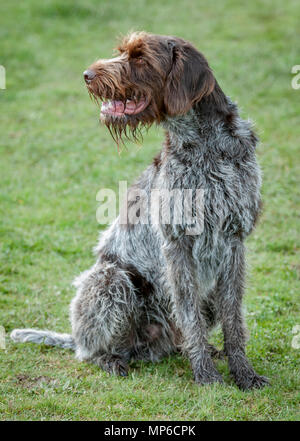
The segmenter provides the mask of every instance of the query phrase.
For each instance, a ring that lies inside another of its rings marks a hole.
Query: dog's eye
[[[144,60],[143,56],[143,52],[138,48],[135,48],[135,50],[132,50],[130,54],[130,60],[134,62],[134,64],[143,64]]]
[[[135,63],[140,65],[144,63],[144,61],[142,57],[138,57],[134,59]]]
[[[131,63],[135,66],[141,66],[145,64],[145,60],[142,56],[138,55],[140,56],[132,57],[131,59]]]

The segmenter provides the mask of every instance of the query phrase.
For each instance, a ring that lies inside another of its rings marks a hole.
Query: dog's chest
[[[178,188],[195,190],[200,189],[212,192],[222,193],[228,198],[232,192],[232,189],[240,190],[241,175],[239,166],[233,162],[220,157],[193,151],[189,150],[175,151],[168,155],[162,163],[162,165],[154,180],[154,187],[171,190]]]

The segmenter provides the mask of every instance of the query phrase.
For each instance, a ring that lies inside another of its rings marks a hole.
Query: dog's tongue
[[[144,101],[146,100],[141,100],[137,102],[136,102],[132,100],[127,100],[124,112],[125,114],[129,114],[130,115],[138,113],[144,110],[146,102]]]
[[[110,114],[116,116],[121,116],[125,114],[132,115],[138,113],[144,109],[145,105],[145,101],[143,100],[136,102],[133,100],[127,100],[125,106],[124,102],[116,100],[111,100],[102,103],[101,112],[101,113],[106,114]]]
[[[121,101],[111,100],[102,103],[101,112],[101,113],[108,114],[112,114],[118,116],[122,115],[124,112],[124,103]]]

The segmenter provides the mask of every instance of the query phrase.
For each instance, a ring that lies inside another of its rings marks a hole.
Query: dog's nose
[[[86,83],[87,81],[87,83],[91,81],[96,75],[94,71],[90,70],[85,70],[83,73],[84,79]]]

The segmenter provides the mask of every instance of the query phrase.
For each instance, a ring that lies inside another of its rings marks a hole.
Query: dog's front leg
[[[218,281],[217,292],[218,314],[222,327],[224,335],[224,347],[225,353],[228,357],[228,360],[230,372],[238,386],[243,390],[262,387],[269,383],[266,378],[257,374],[246,357],[245,349],[246,341],[246,333],[242,310],[242,300],[244,288],[244,275],[245,271],[244,250],[243,243],[239,240],[235,240],[233,243],[228,245],[227,249],[226,258],[224,258],[223,269]]]
[[[190,239],[186,236],[180,239],[168,240],[164,247],[164,253],[167,269],[167,277],[174,306],[175,319],[183,337],[183,350],[190,359],[196,383],[203,384],[217,382],[222,382],[222,378],[216,369],[212,360],[207,338],[207,325],[200,308],[201,293],[199,291],[195,276],[195,269],[191,251]]]

